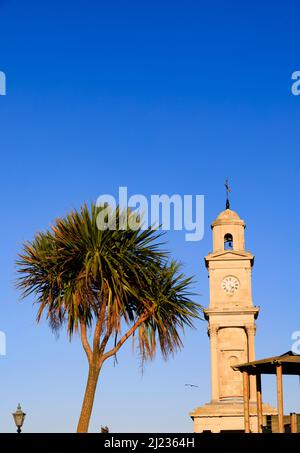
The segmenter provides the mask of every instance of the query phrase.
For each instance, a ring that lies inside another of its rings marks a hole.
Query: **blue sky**
[[[299,228],[300,98],[291,95],[291,73],[300,69],[299,42],[299,3],[295,1],[280,2],[262,1],[243,2],[165,1],[25,1],[2,0],[0,4],[0,68],[7,76],[7,95],[0,98],[1,206],[0,329],[7,335],[7,357],[0,357],[0,432],[15,431],[11,414],[19,401],[27,414],[25,432],[73,432],[76,426],[84,390],[87,368],[78,338],[70,344],[63,333],[57,340],[45,324],[35,325],[35,309],[29,300],[20,302],[14,283],[16,275],[14,261],[23,241],[31,238],[38,230],[47,228],[54,219],[86,201],[91,202],[104,193],[116,194],[119,186],[128,186],[129,194],[205,194],[205,237],[200,243],[185,242],[183,232],[170,232],[167,237],[172,255],[183,262],[186,273],[195,275],[199,302],[208,305],[208,282],[203,257],[212,249],[210,223],[224,207],[224,178],[229,175],[232,186],[232,207],[247,221],[246,245],[256,256],[253,278],[254,304],[261,306],[256,339],[257,358],[279,354],[291,349],[291,332],[300,329],[299,286]],[[107,362],[98,387],[90,430],[97,431],[105,423],[114,432],[193,431],[188,411],[210,400],[209,348],[205,322],[199,320],[194,331],[186,331],[183,351],[165,363],[159,356],[147,366],[143,375],[129,343],[120,353],[117,366]],[[286,378],[284,387],[286,410],[300,411],[300,390],[297,378]],[[264,401],[276,404],[274,383],[272,378],[265,380]],[[200,388],[187,388],[184,383],[198,384]]]

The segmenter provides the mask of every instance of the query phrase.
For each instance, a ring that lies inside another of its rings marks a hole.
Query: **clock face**
[[[226,294],[231,295],[233,295],[239,288],[239,281],[236,277],[232,276],[226,276],[222,281],[222,288]]]

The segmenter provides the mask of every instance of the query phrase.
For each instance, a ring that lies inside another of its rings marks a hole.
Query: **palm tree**
[[[137,346],[141,355],[142,361],[153,358],[158,344],[165,359],[183,345],[179,333],[186,326],[192,327],[194,318],[199,317],[200,306],[190,299],[191,295],[189,287],[192,280],[179,273],[179,264],[169,259],[158,240],[161,234],[151,228],[144,230],[140,226],[135,229],[120,227],[121,216],[119,210],[115,210],[116,229],[99,229],[97,218],[101,208],[84,205],[79,212],[75,210],[63,218],[57,219],[49,231],[37,233],[33,240],[24,244],[17,263],[19,275],[17,285],[22,291],[22,298],[33,294],[38,305],[37,322],[45,314],[52,329],[57,332],[64,325],[71,340],[74,333],[79,332],[89,367],[87,383],[78,425],[77,432],[87,432],[91,415],[98,378],[104,362],[116,354],[129,337],[138,337]],[[127,211],[126,216],[128,220],[132,219],[133,214]]]

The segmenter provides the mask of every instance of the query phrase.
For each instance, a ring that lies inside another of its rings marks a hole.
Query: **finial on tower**
[[[230,189],[229,183],[228,176],[225,181],[226,195],[226,209],[230,209],[229,192],[231,192],[231,187]]]

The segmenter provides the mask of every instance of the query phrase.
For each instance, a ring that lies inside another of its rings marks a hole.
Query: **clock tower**
[[[205,264],[208,272],[210,295],[209,307],[204,311],[205,318],[208,322],[208,334],[210,342],[211,364],[211,402],[194,410],[190,415],[194,421],[194,432],[209,431],[213,432],[230,431],[244,431],[243,402],[243,382],[242,373],[233,370],[233,365],[255,360],[255,336],[256,328],[255,321],[260,310],[252,304],[252,270],[254,262],[254,255],[245,249],[245,223],[235,211],[231,210],[227,199],[226,210],[222,211],[212,223],[213,249],[205,258]],[[251,429],[254,433],[257,429],[255,376],[250,378],[250,416]],[[264,404],[264,414],[276,414],[276,410]]]

